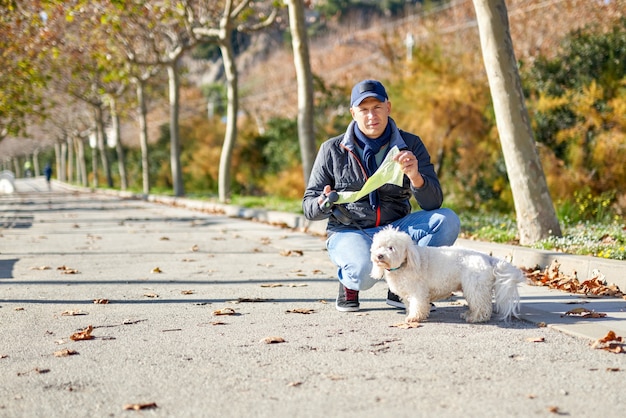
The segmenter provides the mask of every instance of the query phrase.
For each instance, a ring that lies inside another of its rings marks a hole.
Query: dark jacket
[[[322,220],[329,217],[327,229],[329,233],[341,230],[356,228],[355,223],[361,227],[366,228],[388,224],[409,214],[412,210],[409,200],[412,194],[423,210],[432,210],[440,208],[443,200],[442,190],[426,147],[418,136],[399,130],[390,117],[389,122],[392,129],[392,135],[388,149],[398,145],[399,150],[410,149],[418,159],[419,170],[426,183],[419,189],[413,188],[405,175],[403,187],[390,184],[386,184],[378,189],[380,202],[379,208],[371,208],[368,195],[358,201],[344,205],[349,211],[353,220],[353,224],[346,226],[337,221],[334,216],[321,210],[317,200],[327,184],[335,191],[357,191],[361,189],[368,178],[364,165],[359,156],[354,138],[354,120],[348,127],[344,134],[330,139],[322,144],[316,158],[304,196],[302,206],[305,217],[310,220]]]

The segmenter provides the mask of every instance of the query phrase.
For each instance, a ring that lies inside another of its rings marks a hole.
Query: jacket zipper
[[[347,152],[353,156],[359,165],[366,180],[366,182],[369,178],[367,172],[363,166],[360,160],[356,154],[342,144],[339,145],[343,148],[347,151]],[[380,204],[376,209],[376,216],[375,225],[376,227],[380,226],[381,218],[381,213]]]

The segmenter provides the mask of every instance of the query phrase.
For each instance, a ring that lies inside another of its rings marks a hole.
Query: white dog
[[[512,316],[519,317],[519,297],[517,285],[525,280],[523,273],[508,262],[476,251],[455,247],[418,247],[408,234],[388,226],[374,235],[371,250],[371,260],[374,265],[371,276],[377,279],[385,279],[391,291],[400,297],[408,307],[406,322],[418,322],[428,318],[432,301],[448,297],[452,292],[462,290],[468,305],[468,311],[461,314],[462,318],[471,323],[488,321],[492,314],[492,290],[495,289],[495,306],[500,319],[507,320]]]

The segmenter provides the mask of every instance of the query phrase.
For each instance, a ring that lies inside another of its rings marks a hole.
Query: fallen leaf
[[[108,304],[109,302],[109,300],[107,299],[94,299],[93,302],[95,304]]]
[[[192,290],[185,290],[181,291],[181,294],[184,295],[189,295],[194,294],[194,291]]]
[[[611,352],[617,354],[626,352],[626,344],[624,344],[624,340],[621,336],[617,336],[614,331],[610,330],[605,337],[601,338],[597,340],[592,344],[592,348],[596,349],[600,349]]]
[[[267,284],[261,284],[260,286],[265,288],[269,288],[282,287],[283,285],[279,283],[271,283]]]
[[[160,238],[160,240],[165,241],[169,241],[169,237],[165,236],[164,236]]]
[[[607,316],[607,314],[605,313],[601,313],[597,312],[581,307],[580,308],[576,308],[566,312],[563,316],[575,316],[583,318],[602,318]]]
[[[49,270],[52,268],[48,266],[38,266],[36,267],[31,267],[30,270]]]
[[[546,409],[548,409],[548,412],[555,414],[561,415],[562,413],[559,408],[560,407],[554,406],[550,406]]]
[[[150,292],[152,293],[145,293],[143,296],[150,298],[158,298],[159,296],[158,294],[154,293]]]
[[[304,383],[300,381],[296,381],[294,382],[289,382],[287,386],[292,387],[298,387],[302,385]]]
[[[17,307],[13,309],[16,311],[23,311],[26,309],[22,307]]]
[[[417,322],[402,322],[389,326],[392,327],[404,329],[420,328],[422,325]]]
[[[269,344],[274,344],[287,342],[281,337],[274,336],[270,337],[267,337],[259,341],[262,343]]]
[[[198,245],[194,245],[191,247],[191,251],[193,252],[197,252],[199,250],[199,246]]]
[[[545,342],[545,338],[543,337],[530,337],[526,339],[526,341],[531,342]]]
[[[537,268],[527,269],[523,269],[527,277],[532,284],[540,286],[546,286],[555,289],[572,293],[583,294],[589,297],[626,297],[616,284],[606,284],[604,275],[597,269],[593,270],[592,277],[580,282],[575,271],[572,275],[563,274],[560,270],[560,264],[557,260],[553,260],[550,265],[543,270]]]
[[[71,316],[88,315],[88,313],[80,310],[66,310],[68,311],[63,311],[61,314],[61,316]]]
[[[55,357],[65,357],[79,354],[77,351],[69,349],[62,349],[64,350],[55,351],[54,354]]]
[[[71,340],[76,341],[86,340],[90,340],[94,338],[91,334],[93,330],[92,324],[88,326],[88,327],[81,331],[73,334],[70,337]]]
[[[235,301],[232,302],[235,303],[255,303],[272,301],[274,299],[262,298],[239,298]]]
[[[227,323],[220,321],[212,321],[214,322],[210,322],[210,324],[215,326],[220,325],[227,325]]]
[[[292,283],[287,286],[293,288],[298,287],[306,287],[309,285],[302,283]]]
[[[213,311],[213,315],[218,316],[223,316],[221,315],[229,316],[237,314],[233,308],[227,308],[229,307],[225,308],[224,308]]]
[[[151,272],[152,273],[162,273],[162,270],[158,267],[156,267],[152,269]]]
[[[123,410],[133,410],[137,411],[138,410],[153,409],[157,408],[157,404],[153,402],[149,403],[144,403],[138,404],[140,403],[131,404],[127,404],[123,406]]]
[[[303,251],[301,250],[282,250],[281,252],[280,250],[280,255],[285,256],[303,256]]]
[[[294,308],[296,309],[291,309],[286,311],[286,313],[291,313],[308,314],[315,313],[315,311],[314,309],[302,308]]]

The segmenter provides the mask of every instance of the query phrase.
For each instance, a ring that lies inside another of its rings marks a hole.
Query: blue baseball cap
[[[386,91],[382,83],[376,80],[369,80],[364,80],[358,83],[353,87],[351,95],[351,107],[358,106],[365,99],[369,97],[373,97],[382,102],[386,101],[388,98]]]

